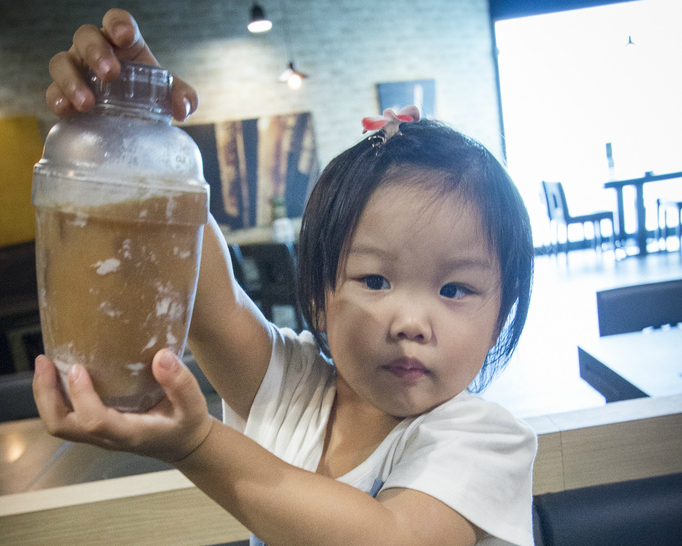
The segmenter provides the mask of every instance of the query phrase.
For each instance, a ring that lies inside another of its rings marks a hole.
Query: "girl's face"
[[[501,295],[500,271],[496,255],[490,251],[476,207],[452,194],[440,198],[423,189],[398,180],[378,187],[362,214],[350,244],[346,262],[340,265],[336,291],[328,293],[325,320],[330,351],[338,372],[338,391],[354,393],[359,403],[370,404],[393,418],[421,414],[462,392],[476,377],[489,350],[496,343]]]

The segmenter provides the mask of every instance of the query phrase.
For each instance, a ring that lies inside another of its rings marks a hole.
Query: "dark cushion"
[[[536,518],[538,543],[547,546],[682,546],[682,474],[669,475],[539,495],[534,498],[534,510]]]
[[[33,372],[27,371],[4,375],[0,375],[0,422],[29,418],[38,417],[38,412],[33,395],[32,386]]]

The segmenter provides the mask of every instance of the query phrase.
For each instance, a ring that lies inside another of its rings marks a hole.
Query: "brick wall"
[[[305,111],[312,111],[322,165],[361,136],[360,118],[378,112],[375,83],[419,79],[436,80],[436,116],[478,139],[500,157],[501,144],[499,115],[487,0],[286,0],[287,12],[283,13],[281,0],[259,0],[275,27],[265,35],[252,35],[245,29],[252,0],[120,0],[117,4],[135,14],[142,31],[160,62],[198,89],[202,104],[190,122],[197,123]],[[74,30],[82,23],[98,24],[110,3],[97,0],[0,0],[0,116],[36,115],[47,128],[56,120],[44,103],[44,91],[50,80],[46,69],[53,53],[69,47]],[[282,24],[287,23],[291,49],[298,69],[311,75],[302,88],[295,92],[276,80],[288,61]]]

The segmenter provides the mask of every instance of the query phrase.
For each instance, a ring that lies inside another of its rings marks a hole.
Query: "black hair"
[[[501,276],[501,304],[498,319],[499,337],[494,347],[490,350],[480,372],[469,389],[479,393],[507,363],[518,343],[529,309],[533,267],[533,246],[529,216],[518,191],[505,169],[483,145],[442,123],[430,120],[400,124],[400,133],[380,144],[376,134],[362,140],[333,159],[324,170],[310,196],[303,217],[299,245],[299,295],[304,317],[311,331],[324,351],[329,354],[326,336],[320,329],[324,316],[327,292],[335,289],[340,265],[344,262],[348,244],[363,211],[372,194],[381,184],[390,184],[390,169],[427,170],[445,175],[434,177],[411,177],[432,187],[434,183],[439,184],[438,191],[447,194],[456,193],[476,205],[480,211],[483,229],[491,249],[497,254]]]

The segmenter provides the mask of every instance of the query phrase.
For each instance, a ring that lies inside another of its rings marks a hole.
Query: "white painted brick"
[[[322,164],[361,138],[361,118],[379,111],[375,86],[378,82],[433,78],[436,83],[436,112],[440,118],[485,143],[499,158],[501,146],[500,129],[487,0],[286,0],[289,11],[283,14],[280,0],[260,0],[275,27],[266,35],[252,35],[245,29],[252,0],[121,0],[117,5],[134,13],[144,36],[160,62],[199,90],[201,105],[189,123],[201,123],[304,111],[312,111]],[[99,24],[110,3],[97,0],[36,0],[28,1],[0,0],[0,116],[29,114],[38,116],[45,125],[57,121],[45,105],[44,92],[50,80],[46,68],[53,53],[70,46],[72,34],[83,23]],[[283,32],[284,21],[288,24],[290,45],[298,69],[311,75],[300,90],[293,91],[276,80],[288,61]]]

